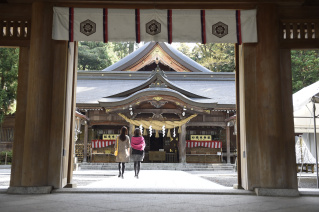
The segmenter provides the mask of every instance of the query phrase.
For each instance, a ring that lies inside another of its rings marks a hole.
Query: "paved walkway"
[[[289,212],[300,211],[319,211],[319,190],[310,189],[308,196],[292,197],[270,197],[258,196],[253,192],[225,187],[202,178],[202,176],[210,174],[206,172],[193,172],[154,170],[142,170],[139,179],[134,178],[133,171],[126,171],[124,175],[124,179],[118,178],[116,170],[110,171],[98,170],[75,171],[75,177],[80,177],[81,179],[92,180],[92,183],[87,183],[83,186],[73,189],[61,189],[53,190],[52,194],[40,195],[18,195],[6,194],[6,188],[0,189],[0,211],[75,211],[79,212],[84,211],[124,211],[128,212],[133,211],[174,211],[221,211],[225,212],[230,211],[285,211]],[[7,171],[2,170],[3,176],[8,178]],[[230,174],[232,173],[215,173],[217,175]],[[302,190],[301,193],[307,192],[307,190]],[[310,196],[316,193],[318,196]]]
[[[21,211],[26,212],[54,212],[58,211],[69,212],[91,212],[95,211],[100,212],[110,211],[129,212],[154,212],[158,211],[163,212],[193,212],[212,211],[233,212],[237,211],[250,212],[268,211],[277,212],[299,212],[303,211],[312,212],[318,212],[319,208],[319,204],[318,197],[297,197],[293,198],[283,197],[267,197],[251,195],[224,195],[202,194],[142,194],[114,193],[110,194],[106,193],[55,193],[47,195],[16,195],[0,194],[0,211],[11,212],[17,212]]]
[[[89,177],[93,175],[98,176],[98,179],[89,184],[72,189],[66,189],[66,188],[54,190],[53,193],[97,193],[95,192],[104,193],[177,193],[181,194],[182,193],[213,194],[217,193],[222,194],[236,194],[255,195],[254,192],[242,190],[234,189],[231,187],[226,187],[202,178],[201,176],[205,175],[205,172],[194,174],[188,173],[190,172],[167,170],[141,170],[140,174],[138,179],[134,177],[134,171],[126,171],[124,175],[124,179],[117,177],[118,172],[113,170],[113,171],[96,170],[94,171],[86,170],[75,172],[75,178],[79,177],[80,175]],[[229,174],[234,175],[234,172],[228,172]]]
[[[136,189],[145,188],[151,188],[174,189],[185,188],[185,190],[192,189],[221,189],[225,187],[210,181],[189,173],[183,171],[157,170],[142,170],[139,175],[139,179],[134,177],[134,171],[125,171],[123,179],[116,176],[106,178],[103,180],[92,183],[83,187],[92,188],[138,188]],[[117,175],[118,173],[116,170],[113,175]]]

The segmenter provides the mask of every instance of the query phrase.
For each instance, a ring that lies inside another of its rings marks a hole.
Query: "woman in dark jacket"
[[[144,156],[145,140],[141,134],[141,130],[138,128],[136,128],[134,132],[134,136],[131,139],[131,143],[132,151],[131,160],[134,161],[134,166],[135,176],[137,179],[139,174],[140,168],[140,164],[142,160],[143,162]]]

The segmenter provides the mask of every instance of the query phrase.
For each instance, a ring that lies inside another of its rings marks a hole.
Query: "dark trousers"
[[[135,176],[138,176],[140,169],[140,164],[141,162],[140,161],[136,161],[135,160],[134,165]]]
[[[119,176],[120,178],[121,174],[123,176],[125,168],[125,163],[121,163],[121,161],[119,164],[118,162]],[[122,164],[122,167],[121,166],[121,164]],[[122,173],[121,170],[121,169],[122,169]]]

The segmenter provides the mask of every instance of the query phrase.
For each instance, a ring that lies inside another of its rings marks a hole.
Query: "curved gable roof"
[[[159,50],[164,52],[158,54],[163,55],[162,59],[167,60],[163,63],[171,67],[177,69],[181,72],[202,72],[207,73],[211,72],[211,71],[197,63],[173,47],[169,44],[162,42],[149,42],[144,45],[135,51],[116,63],[101,71],[126,71],[132,68],[135,69],[140,69],[137,67],[141,67],[141,63],[145,67],[150,61],[144,63],[144,59],[149,60],[151,59],[150,55],[157,51],[155,47],[158,46],[160,47]]]
[[[139,85],[134,88],[131,88],[127,90],[110,96],[105,97],[103,98],[122,97],[126,97],[133,94],[134,93],[146,88],[149,87],[149,88],[156,87],[159,89],[163,89],[168,87],[188,97],[193,98],[205,98],[203,99],[209,98],[188,91],[169,81],[166,77],[163,71],[161,71],[158,66],[155,71],[152,73],[151,77]]]
[[[173,90],[169,88],[146,88],[146,89],[138,91],[129,95],[129,96],[122,98],[115,98],[117,97],[111,98],[105,98],[98,100],[100,106],[102,107],[119,106],[125,104],[127,104],[133,100],[144,96],[153,95],[163,95],[175,97],[191,105],[202,107],[212,108],[216,107],[218,103],[216,102],[208,102],[210,103],[201,102],[201,99],[192,98],[188,97],[181,93],[177,91]]]
[[[137,62],[143,57],[154,47],[156,43],[154,42],[149,42],[144,45],[136,50],[119,61],[104,69],[101,71],[122,71],[132,64],[136,63]]]

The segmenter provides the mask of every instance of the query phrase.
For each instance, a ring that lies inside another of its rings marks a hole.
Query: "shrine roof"
[[[129,98],[129,96],[113,97],[120,93],[134,89],[146,81],[142,79],[124,79],[120,80],[100,79],[78,79],[77,84],[77,104],[90,105],[99,105],[99,101],[104,102],[118,101],[119,102]],[[181,89],[202,97],[204,98],[200,98],[184,97],[191,101],[203,104],[211,103],[210,104],[216,103],[220,105],[235,105],[236,103],[235,80],[214,80],[210,79],[206,80],[194,80],[190,79],[178,80],[169,80]],[[180,96],[185,96],[184,94],[176,90],[170,89],[172,94],[173,93]],[[159,93],[167,91],[167,88],[158,88],[155,90]],[[140,90],[130,95],[133,97],[136,93],[144,92]],[[144,91],[151,91],[147,87]]]
[[[169,44],[164,42],[147,42],[147,43],[139,48],[135,51],[130,54],[119,61],[110,66],[105,69],[101,70],[105,72],[116,71],[125,71],[135,64],[140,63],[138,62],[142,60],[153,51],[156,46],[159,46],[161,51],[166,54],[171,58],[182,66],[184,67],[191,72],[199,72],[210,73],[211,71],[203,66],[199,64],[179,51]]]
[[[101,71],[79,71],[77,85],[77,105],[97,107],[116,107],[127,104],[137,99],[147,96],[157,95],[170,96],[169,98],[177,98],[189,104],[204,108],[215,108],[219,107],[234,108],[236,103],[235,80],[235,74],[231,72],[222,73],[218,72],[212,72],[202,66],[189,58],[168,44],[159,42],[149,42],[144,45],[120,61]],[[173,67],[169,71],[163,71],[160,67],[160,63],[167,67]],[[147,64],[152,64],[152,66],[147,66]]]

